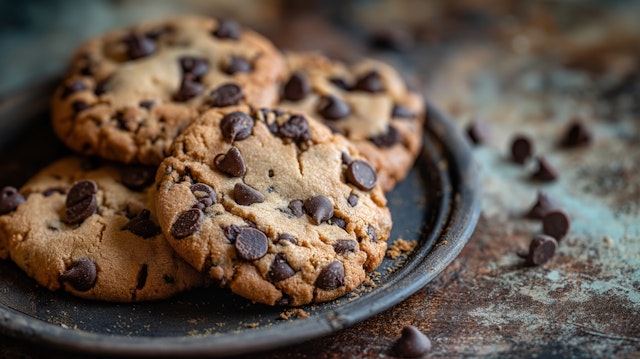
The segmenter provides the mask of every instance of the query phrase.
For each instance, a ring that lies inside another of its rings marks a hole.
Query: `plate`
[[[328,303],[303,306],[300,311],[255,304],[217,288],[201,289],[181,294],[169,300],[145,303],[119,304],[82,300],[61,292],[51,292],[39,286],[10,261],[0,261],[0,334],[31,342],[40,347],[86,355],[97,354],[156,357],[173,355],[210,357],[254,353],[298,343],[335,332],[371,317],[401,302],[433,280],[459,253],[470,237],[477,222],[480,210],[478,173],[473,161],[470,147],[452,121],[429,104],[422,152],[410,174],[387,196],[394,222],[389,244],[400,238],[418,243],[414,250],[395,259],[385,258],[381,266],[371,275],[369,285],[361,285],[355,292]],[[0,161],[0,186],[10,185],[19,186],[48,163],[68,153],[51,131],[48,114],[48,98],[53,89],[51,82],[0,100],[0,145],[4,155]]]

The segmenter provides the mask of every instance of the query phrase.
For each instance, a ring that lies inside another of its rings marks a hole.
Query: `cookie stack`
[[[332,300],[353,290],[382,262],[392,222],[384,194],[408,173],[420,148],[424,107],[419,95],[410,92],[393,68],[369,59],[348,65],[311,53],[280,53],[267,39],[231,20],[189,16],[126,27],[91,40],[79,48],[63,81],[52,100],[52,124],[59,138],[70,148],[82,155],[64,158],[46,167],[19,190],[8,186],[2,190],[0,201],[0,258],[10,258],[42,286],[90,299],[123,302],[161,299],[191,288],[217,284],[253,301],[273,305],[295,306]]]

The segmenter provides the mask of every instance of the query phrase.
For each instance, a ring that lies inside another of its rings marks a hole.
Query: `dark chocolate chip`
[[[217,196],[215,190],[210,186],[204,183],[196,183],[191,185],[190,189],[196,198],[199,204],[201,204],[203,208],[209,207],[217,202]]]
[[[121,173],[121,180],[123,184],[128,188],[135,191],[139,191],[147,187],[155,182],[156,167],[152,166],[133,165],[131,166],[127,166],[122,168]]]
[[[360,160],[353,160],[348,166],[345,175],[348,182],[354,185],[358,188],[362,190],[368,191],[372,190],[375,186],[377,181],[377,176],[375,171],[367,162]]]
[[[290,234],[286,233],[280,233],[277,239],[279,243],[281,241],[286,241],[291,243],[295,245],[297,242],[296,238]]]
[[[377,146],[383,148],[390,147],[402,141],[403,138],[400,132],[392,125],[388,125],[387,130],[385,133],[370,137],[369,140]]]
[[[349,105],[344,101],[332,95],[328,95],[321,98],[319,102],[318,109],[318,113],[326,119],[331,120],[337,120],[345,117],[351,114],[351,109]]]
[[[88,291],[94,287],[97,279],[97,269],[94,262],[89,259],[84,258],[74,261],[59,277],[59,281],[66,282],[76,290],[82,292]]]
[[[359,198],[358,196],[354,194],[350,194],[347,198],[347,201],[351,207],[355,207],[358,203],[359,202]]]
[[[289,203],[288,208],[293,216],[297,218],[301,217],[304,213],[303,212],[303,202],[300,200],[294,200]]]
[[[238,234],[239,234],[242,229],[242,227],[235,225],[231,225],[226,227],[223,229],[225,235],[229,241],[230,243],[234,243]]]
[[[343,264],[339,261],[332,261],[322,270],[315,281],[315,285],[319,288],[325,290],[333,290],[339,288],[345,284],[344,279],[344,268]]]
[[[242,30],[242,29],[239,23],[231,19],[218,19],[218,26],[215,31],[212,32],[214,36],[220,39],[224,39],[239,40]]]
[[[367,234],[369,237],[371,241],[376,242],[378,241],[378,237],[376,232],[374,228],[373,227],[369,225],[367,229]]]
[[[344,219],[337,217],[334,216],[328,221],[330,224],[335,225],[343,229],[346,229],[346,222]]]
[[[485,121],[474,119],[467,125],[466,130],[467,135],[473,144],[479,145],[484,143],[488,141],[490,136],[490,132],[489,125]]]
[[[226,154],[220,154],[216,155],[213,162],[215,167],[219,170],[233,177],[242,177],[246,172],[246,168],[243,157],[237,147],[233,146],[229,150]]]
[[[416,114],[408,108],[405,106],[398,104],[394,104],[391,115],[393,119],[394,118],[412,119],[416,118]]]
[[[144,100],[139,102],[139,106],[146,109],[150,109],[156,105],[154,104],[156,104],[154,100]]]
[[[187,237],[196,233],[201,228],[204,216],[203,212],[198,209],[190,209],[182,213],[181,213],[173,224],[171,228],[171,235],[176,239],[181,239]]]
[[[337,254],[343,254],[349,252],[355,252],[358,246],[358,244],[356,241],[348,239],[342,239],[335,241],[333,245],[334,249]]]
[[[527,214],[527,218],[541,219],[550,211],[558,208],[557,204],[543,191],[538,191],[537,197],[536,201]]]
[[[394,351],[397,356],[408,358],[414,358],[421,357],[431,350],[431,343],[427,336],[414,326],[408,325],[402,329],[401,337],[396,342],[394,345]]]
[[[139,290],[143,289],[146,283],[147,278],[148,274],[148,266],[147,264],[143,264],[138,274],[136,289]]]
[[[249,261],[260,259],[268,252],[268,240],[265,234],[258,229],[250,228],[242,228],[236,237],[234,245],[238,256],[243,259]]]
[[[227,74],[232,75],[236,73],[247,73],[252,71],[252,66],[249,61],[242,57],[236,56],[232,56],[229,61],[225,69],[224,70]]]
[[[517,135],[513,140],[511,146],[511,153],[513,161],[520,164],[524,164],[534,153],[534,147],[533,142],[528,136],[522,135]]]
[[[243,91],[241,87],[234,83],[226,83],[211,91],[208,98],[208,102],[210,106],[217,107],[222,107],[233,106],[239,104],[243,97]]]
[[[269,169],[268,173],[268,177],[272,178],[272,176],[273,178],[275,174],[273,170],[273,169]]]
[[[556,239],[551,236],[547,235],[536,235],[532,240],[530,244],[529,251],[528,255],[526,259],[528,265],[536,266],[541,265],[545,263],[551,259],[554,255],[558,246]]]
[[[335,86],[343,90],[347,91],[351,89],[351,86],[349,85],[345,79],[337,77],[334,77],[329,79],[329,81]]]
[[[97,209],[97,203],[96,194],[98,190],[97,184],[93,181],[89,180],[81,180],[83,181],[76,182],[69,191],[66,201],[65,222],[71,224],[75,224],[80,223],[95,213]]]
[[[248,206],[255,203],[262,203],[265,199],[264,195],[257,190],[245,184],[241,183],[236,183],[234,187],[234,198],[237,204]]]
[[[307,120],[304,116],[296,114],[291,116],[287,121],[280,126],[277,133],[280,137],[293,139],[292,140],[297,143],[311,140],[311,136]]]
[[[74,80],[74,81],[67,83],[63,88],[61,96],[63,99],[76,92],[78,92],[86,89],[86,85],[82,81],[78,80]]]
[[[289,264],[286,260],[285,255],[280,253],[276,254],[269,268],[268,274],[269,278],[272,282],[278,282],[286,279],[295,275],[295,271]]]
[[[306,75],[302,72],[296,71],[291,76],[285,85],[283,91],[283,95],[286,100],[294,101],[298,101],[303,99],[312,91],[311,85]]]
[[[90,107],[88,103],[82,100],[75,100],[77,101],[73,101],[71,105],[74,112],[75,113],[77,114],[89,108]]]
[[[561,142],[564,147],[577,147],[589,144],[592,139],[591,133],[585,124],[581,119],[575,119],[568,127]]]
[[[180,87],[178,91],[174,96],[174,100],[180,102],[184,102],[200,94],[204,90],[204,86],[200,83],[196,81],[192,75],[187,74],[183,76]]]
[[[152,54],[156,51],[156,46],[155,42],[151,39],[145,36],[132,33],[123,40],[127,48],[127,53],[128,57],[132,60],[148,56]]]
[[[538,167],[536,171],[532,174],[532,178],[536,180],[543,181],[547,182],[556,180],[559,175],[558,171],[546,158],[542,156],[538,158]]]
[[[209,64],[207,60],[203,58],[191,56],[184,56],[179,59],[179,61],[183,74],[190,74],[194,80],[198,80],[208,72],[209,68]]]
[[[107,88],[109,83],[110,78],[107,78],[97,83],[95,88],[94,89],[94,94],[97,96],[99,96],[107,92]]]
[[[0,216],[11,212],[17,209],[18,206],[25,201],[25,198],[18,192],[16,188],[8,186],[4,187],[0,193]]]
[[[311,217],[311,221],[315,224],[318,225],[332,217],[334,213],[333,205],[330,199],[322,195],[318,195],[305,200],[303,205],[306,213]]]
[[[381,78],[379,73],[375,70],[373,70],[359,78],[356,82],[352,89],[353,90],[366,91],[364,92],[376,93],[384,91],[384,85]]]
[[[254,120],[248,115],[242,112],[237,111],[228,114],[223,117],[220,123],[220,127],[224,138],[231,143],[243,140],[247,138],[251,135],[254,124]]]
[[[542,220],[543,229],[543,233],[552,237],[559,241],[569,232],[570,226],[570,221],[569,217],[565,211],[559,209],[555,209],[545,214]]]
[[[145,239],[153,237],[161,233],[161,229],[154,222],[150,220],[150,213],[148,209],[143,209],[138,215],[130,220],[121,230],[127,230],[138,236],[145,238]]]
[[[275,305],[278,306],[288,306],[291,302],[291,298],[285,294],[283,294],[283,296],[277,300],[276,299]]]

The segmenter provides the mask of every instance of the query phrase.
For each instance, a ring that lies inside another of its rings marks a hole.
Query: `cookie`
[[[329,301],[353,290],[365,279],[366,272],[374,270],[382,261],[391,226],[391,216],[374,170],[344,137],[332,134],[326,127],[306,115],[265,109],[253,111],[240,107],[207,112],[186,129],[174,142],[172,154],[163,161],[158,170],[157,179],[158,186],[157,209],[159,223],[172,247],[194,267],[202,271],[221,286],[253,301],[274,305],[296,306],[308,303]]]
[[[364,60],[349,66],[314,53],[301,53],[291,52],[286,55],[289,74],[282,87],[279,108],[303,112],[323,121],[332,131],[341,133],[351,140],[378,172],[378,179],[385,193],[390,191],[396,183],[404,178],[412,166],[421,147],[424,116],[424,105],[421,96],[408,90],[398,73],[391,67],[381,62],[373,60]]]
[[[53,291],[61,289],[79,297],[105,301],[130,302],[163,299],[181,291],[204,285],[203,276],[178,256],[170,247],[157,224],[154,201],[154,185],[155,167],[129,167],[110,165],[97,165],[77,157],[65,157],[46,167],[16,193],[9,187],[9,196],[3,196],[3,205],[12,201],[11,209],[0,217],[0,256],[10,258],[41,285]]]
[[[159,164],[177,134],[203,109],[243,104],[259,107],[272,105],[278,100],[278,83],[285,70],[283,57],[267,39],[233,21],[194,16],[185,16],[166,20],[139,24],[115,30],[86,42],[77,51],[70,65],[68,74],[53,96],[52,107],[52,121],[55,132],[66,145],[78,152],[126,163]]]

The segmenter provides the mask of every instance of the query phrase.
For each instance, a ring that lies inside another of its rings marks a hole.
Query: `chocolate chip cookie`
[[[66,145],[78,152],[126,163],[160,164],[175,137],[201,110],[211,107],[222,107],[243,104],[259,107],[273,105],[278,99],[278,84],[285,70],[283,57],[267,39],[232,20],[192,16],[185,16],[161,21],[145,23],[115,30],[87,42],[78,49],[71,63],[67,76],[54,94],[52,108],[53,129]]]
[[[351,140],[378,172],[378,180],[385,192],[390,191],[396,183],[404,178],[413,164],[421,146],[424,115],[424,103],[419,95],[408,90],[398,73],[388,65],[374,60],[363,60],[350,66],[314,53],[299,53],[291,52],[286,55],[289,75],[282,85],[280,108],[301,111],[322,120],[332,131],[341,133]]]
[[[373,168],[344,137],[332,134],[328,128],[304,114],[263,109],[254,111],[243,107],[207,111],[174,141],[171,155],[160,164],[157,177],[158,185],[157,210],[159,223],[173,248],[194,267],[202,271],[221,285],[250,300],[271,305],[297,305],[331,300],[352,291],[365,279],[366,272],[374,270],[382,261],[391,226],[391,216]]]
[[[79,297],[106,301],[129,302],[162,299],[184,290],[204,285],[203,276],[178,256],[166,241],[156,220],[154,186],[155,167],[129,167],[97,164],[77,157],[68,157],[57,161],[44,169],[18,191],[9,187],[3,189],[0,204],[3,213],[0,217],[0,256],[5,259],[8,255],[21,268],[41,285],[53,291],[61,289]]]

